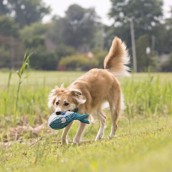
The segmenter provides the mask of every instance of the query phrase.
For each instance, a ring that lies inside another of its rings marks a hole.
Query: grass
[[[73,172],[78,171],[103,171],[138,171],[161,172],[172,171],[172,166],[171,162],[172,154],[172,86],[172,76],[170,73],[166,74],[141,74],[133,75],[129,78],[124,78],[120,79],[125,97],[126,105],[126,110],[120,120],[118,132],[116,137],[110,140],[107,138],[110,131],[110,116],[107,109],[107,127],[105,133],[105,138],[99,142],[91,142],[93,141],[99,126],[98,121],[94,124],[90,124],[87,128],[85,134],[85,142],[78,146],[72,145],[63,146],[58,142],[62,131],[52,132],[46,129],[42,131],[38,136],[30,137],[30,133],[26,132],[21,140],[3,143],[3,133],[9,134],[12,127],[16,127],[25,115],[28,119],[28,124],[36,127],[35,120],[38,115],[42,116],[44,122],[50,113],[47,107],[47,97],[50,90],[56,85],[64,83],[66,86],[83,73],[77,72],[43,72],[31,71],[21,86],[18,100],[17,119],[14,112],[18,80],[17,74],[13,73],[9,78],[9,72],[0,72],[0,107],[0,130],[1,134],[0,155],[0,171],[69,171]],[[75,123],[70,132],[69,138],[70,142],[76,131],[77,123]]]

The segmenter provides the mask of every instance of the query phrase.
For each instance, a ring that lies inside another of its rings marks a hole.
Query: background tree
[[[11,15],[9,16],[13,16],[16,22],[19,23],[20,26],[30,25],[32,23],[41,21],[44,16],[50,12],[50,8],[44,4],[42,0],[10,0],[6,1],[9,3],[5,3],[7,2],[3,0],[0,4],[0,8],[2,9],[1,13]]]
[[[109,13],[110,18],[114,20],[114,26],[119,26],[123,27],[127,23],[129,23],[129,19],[133,18],[136,34],[136,39],[143,34],[148,33],[148,34],[152,33],[155,26],[159,25],[161,20],[162,20],[162,5],[163,5],[161,0],[157,1],[158,0],[144,0],[140,1],[136,0],[127,0],[129,1],[123,0],[111,0],[112,6]]]
[[[164,45],[165,45],[165,53],[172,53],[172,6],[171,8],[171,13],[170,17],[166,19],[165,24],[165,29],[166,33]]]
[[[14,20],[14,19],[9,16],[1,15],[0,16],[0,62],[0,67],[7,67],[12,68],[16,66],[20,63],[21,58],[22,46],[18,38],[18,31],[19,27],[17,23]]]
[[[144,0],[140,1],[136,0],[111,0],[111,4],[112,4],[109,14],[110,18],[113,19],[113,26],[111,26],[110,33],[106,35],[108,36],[107,40],[113,35],[117,35],[123,39],[126,43],[129,48],[131,48],[130,24],[130,20],[132,19],[134,24],[136,42],[139,42],[139,44],[136,48],[136,52],[138,53],[138,60],[145,61],[143,57],[144,56],[142,53],[142,59],[139,55],[142,50],[138,47],[150,47],[152,52],[157,50],[156,49],[155,42],[156,41],[155,37],[159,36],[157,31],[155,32],[157,28],[159,28],[161,25],[162,18],[163,14],[162,9],[162,1],[152,0]],[[143,39],[143,35],[147,35],[147,40],[142,42],[141,40]],[[142,64],[143,69],[146,67],[147,63]]]
[[[0,3],[0,57],[1,63],[0,65],[3,67],[8,67],[13,68],[19,66],[22,62],[22,57],[24,49],[23,45],[25,45],[27,49],[35,46],[35,44],[39,44],[40,46],[43,41],[43,37],[42,39],[40,35],[34,37],[25,32],[25,36],[24,33],[19,39],[19,28],[23,28],[25,26],[31,25],[32,23],[41,22],[42,18],[47,14],[50,12],[50,8],[44,4],[42,0],[1,0]],[[24,40],[25,40],[24,44],[20,43]]]
[[[9,13],[8,6],[7,8],[7,3],[6,2],[8,1],[2,0],[0,2],[0,15],[4,15],[8,13]]]
[[[167,62],[172,62],[168,58],[168,54],[172,53],[172,17],[166,18],[167,19],[162,18],[162,0],[144,0],[140,1],[136,0],[110,0],[112,5],[109,15],[114,21],[112,26],[107,26],[101,23],[98,16],[93,8],[84,8],[76,4],[71,5],[66,11],[65,17],[55,16],[47,23],[43,23],[42,20],[45,15],[49,14],[50,8],[43,3],[43,0],[0,0],[0,67],[18,67],[22,61],[22,54],[27,49],[31,49],[34,53],[31,58],[31,67],[35,69],[55,70],[63,62],[69,69],[71,64],[73,68],[79,68],[78,65],[83,65],[82,70],[89,69],[92,64],[88,62],[90,57],[95,60],[94,66],[98,67],[102,67],[104,57],[111,44],[112,40],[115,35],[119,36],[127,44],[127,48],[131,49],[130,20],[132,18],[134,22],[138,67],[139,71],[146,71],[148,68],[165,71],[166,69],[171,70],[165,62],[161,65],[167,58]],[[77,57],[80,62],[75,65],[72,63],[77,61]],[[149,53],[146,53],[147,48],[151,50]],[[160,63],[157,69],[156,63]],[[83,61],[83,57],[87,57]],[[63,60],[65,56],[67,59]]]
[[[20,38],[23,44],[29,49],[33,52],[33,54],[30,59],[30,66],[35,69],[50,70],[55,70],[57,67],[58,57],[55,53],[56,46],[53,43],[47,36],[47,33],[51,25],[52,24],[44,24],[37,22],[38,23],[34,23],[29,26],[24,27],[20,32]]]
[[[158,59],[156,61],[155,56],[157,59],[156,53],[151,51],[150,50],[151,44],[150,46],[149,40],[149,36],[146,34],[141,36],[137,39],[136,43],[137,55],[137,64],[138,72],[152,70],[154,70],[152,71],[156,70],[157,65],[156,63]]]
[[[43,24],[39,22],[35,23],[32,24],[32,25],[24,27],[24,28],[20,30],[20,37],[21,41],[25,44],[26,47],[30,49],[37,48],[39,46],[41,46],[45,44],[46,35],[47,29],[48,31],[49,25],[47,24]]]
[[[14,19],[8,16],[2,15],[0,15],[0,35],[6,36],[10,37],[9,36],[17,37],[18,33],[19,26],[18,25],[14,20]]]
[[[65,44],[69,46],[72,46],[77,49],[81,51],[88,51],[93,47],[93,43],[94,35],[96,30],[96,26],[98,18],[98,17],[94,9],[92,8],[85,9],[78,5],[74,4],[75,5],[72,5],[67,9],[65,17],[61,19],[61,24],[63,29],[62,35],[64,43]]]

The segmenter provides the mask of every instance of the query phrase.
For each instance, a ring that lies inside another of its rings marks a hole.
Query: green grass
[[[172,74],[141,74],[133,75],[129,78],[121,78],[121,83],[125,97],[126,107],[124,114],[120,119],[118,132],[116,137],[110,140],[107,138],[110,131],[110,118],[109,111],[106,109],[107,117],[107,126],[104,139],[99,142],[93,142],[95,136],[99,126],[98,120],[94,125],[90,124],[87,128],[85,134],[84,141],[80,146],[72,145],[62,146],[59,141],[62,131],[55,132],[50,132],[46,129],[41,132],[38,137],[32,138],[29,133],[25,133],[21,141],[11,141],[3,144],[3,133],[7,133],[8,137],[12,127],[16,127],[20,122],[23,116],[27,116],[30,126],[36,126],[35,121],[38,115],[42,116],[45,121],[50,113],[47,107],[47,97],[50,90],[56,85],[63,83],[67,86],[76,78],[83,74],[78,72],[41,72],[31,71],[28,76],[21,85],[18,103],[17,117],[14,112],[14,108],[17,94],[17,86],[18,80],[17,75],[13,73],[9,82],[9,72],[0,72],[0,135],[1,140],[0,149],[0,171],[69,171],[73,172],[78,171],[101,171],[126,171],[131,172],[135,171],[164,172],[172,171],[172,166],[171,162],[172,156],[172,83]],[[69,139],[71,141],[77,129],[77,123],[75,123],[70,132]]]

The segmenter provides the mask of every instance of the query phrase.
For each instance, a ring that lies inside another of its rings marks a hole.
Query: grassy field
[[[129,78],[120,78],[125,98],[126,109],[120,120],[118,132],[116,137],[110,140],[107,138],[110,131],[110,119],[109,111],[106,109],[107,117],[107,126],[104,139],[99,142],[93,142],[95,136],[99,126],[97,119],[95,124],[91,124],[87,127],[83,143],[79,145],[74,145],[70,144],[66,146],[62,146],[59,141],[62,131],[54,131],[47,129],[45,123],[50,112],[47,107],[47,97],[50,90],[56,85],[64,84],[66,86],[83,73],[77,72],[42,72],[30,71],[26,76],[22,83],[19,94],[18,100],[16,105],[18,78],[14,72],[11,77],[8,72],[0,72],[0,142],[0,171],[69,171],[73,172],[78,171],[98,171],[102,172],[107,171],[132,171],[167,172],[172,171],[172,165],[171,161],[172,157],[172,74],[141,74],[133,75]],[[77,121],[72,128],[69,135],[70,142],[77,129]],[[36,130],[41,124],[44,127],[38,132]]]

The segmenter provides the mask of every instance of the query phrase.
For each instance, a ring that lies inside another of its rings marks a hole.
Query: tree
[[[48,70],[55,70],[57,67],[58,57],[55,53],[55,51],[49,51],[48,45],[46,43],[48,39],[47,35],[47,31],[48,31],[51,25],[52,24],[44,24],[39,22],[37,23],[33,23],[32,25],[24,27],[20,32],[20,38],[27,49],[32,49],[30,50],[34,53],[33,54],[30,59],[30,64],[31,68],[37,69]]]
[[[12,36],[16,37],[18,34],[18,26],[13,19],[13,18],[3,15],[0,15],[0,35],[7,36]]]
[[[171,11],[171,16],[167,18],[165,18],[163,22],[159,25],[155,27],[154,32],[155,37],[154,38],[154,46],[156,51],[160,54],[170,54],[172,51],[172,9]]]
[[[18,38],[18,31],[19,27],[12,17],[3,15],[0,15],[0,62],[1,60],[0,65],[2,67],[8,67],[12,68],[18,66],[20,62],[23,48]]]
[[[158,58],[154,55],[156,55],[155,53],[150,51],[150,48],[151,46],[149,42],[149,38],[147,34],[140,36],[136,41],[137,60],[137,67],[139,72],[144,71],[148,71],[148,69],[155,70],[156,68],[156,64],[157,66]]]
[[[162,9],[162,0],[156,1],[158,0],[144,0],[140,1],[136,0],[111,0],[112,6],[109,15],[114,21],[114,25],[117,26],[123,26],[130,21],[128,20],[132,18],[134,18],[133,19],[135,26],[136,34],[136,38],[137,38],[141,35],[147,32],[149,33],[153,31],[154,27],[158,25],[162,19],[162,14],[163,16]]]
[[[65,45],[72,46],[77,49],[84,52],[85,51],[89,51],[90,49],[93,45],[94,34],[95,34],[98,17],[94,9],[92,8],[85,9],[78,5],[74,4],[69,7],[66,12],[66,16],[64,18],[60,18],[57,23],[57,28],[58,26],[59,25],[62,29],[62,37]]]
[[[0,3],[0,15],[4,15],[8,13],[9,13],[9,11],[7,7],[7,1],[3,0],[1,0]]]
[[[126,43],[130,50],[131,46],[131,20],[133,21],[134,25],[135,35],[135,39],[139,42],[139,47],[149,47],[152,48],[151,51],[156,51],[154,44],[155,44],[155,40],[154,38],[159,36],[155,31],[161,24],[163,14],[162,9],[162,0],[140,0],[142,1],[134,0],[111,0],[112,7],[111,8],[109,14],[110,18],[114,21],[109,32],[106,33],[108,37],[107,40],[114,35],[116,35],[122,38]],[[146,41],[139,41],[143,39],[144,35],[147,35]],[[145,59],[142,59],[137,55],[137,59],[138,57],[140,61],[145,61]],[[143,70],[149,66],[142,66],[141,70]],[[137,46],[136,49],[140,51],[142,50]],[[148,65],[149,61],[148,63],[144,63],[144,65]],[[136,54],[139,54],[141,53],[137,51]],[[142,58],[144,58],[145,57],[143,53]]]
[[[34,49],[40,46],[41,46],[45,45],[46,33],[49,27],[49,25],[47,24],[43,24],[39,22],[37,23],[33,23],[32,25],[24,27],[24,28],[20,30],[20,38],[25,45],[25,47],[29,48],[33,48]]]
[[[136,0],[111,0],[112,7],[111,8],[109,13],[109,17],[114,20],[113,25],[111,28],[111,32],[110,37],[113,33],[113,35],[117,35],[121,37],[122,39],[126,41],[127,45],[131,46],[130,33],[130,19],[133,19],[135,32],[135,38],[138,39],[141,35],[148,34],[151,42],[151,38],[153,34],[155,37],[154,32],[155,28],[159,26],[162,20],[162,14],[163,16],[162,7],[162,0],[156,1],[158,0],[144,0],[140,1]]]
[[[168,53],[172,53],[172,6],[171,8],[171,17],[167,18],[165,24],[166,33],[165,42],[166,40],[165,46],[166,44],[165,48],[165,52]]]
[[[41,21],[44,16],[50,12],[50,8],[45,5],[42,1],[43,0],[8,0],[8,3],[4,3],[4,1],[3,0],[0,4],[0,7],[3,11],[2,10],[3,14],[7,14],[13,16],[17,23],[22,27],[26,25],[30,25],[32,23],[36,22]]]

